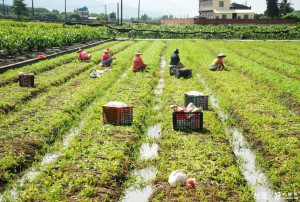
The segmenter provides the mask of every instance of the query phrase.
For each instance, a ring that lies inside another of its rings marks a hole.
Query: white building
[[[254,11],[251,10],[251,7],[244,5],[234,3],[230,4],[230,0],[199,0],[199,16],[200,18],[213,19],[254,19]]]
[[[85,6],[82,8],[78,8],[74,9],[74,13],[79,15],[80,17],[85,18],[89,18],[89,12],[87,7]]]

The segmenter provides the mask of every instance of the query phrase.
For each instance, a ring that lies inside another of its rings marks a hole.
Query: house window
[[[249,19],[249,16],[248,15],[244,15],[244,19]]]
[[[222,15],[222,19],[227,19],[227,15]]]
[[[219,19],[219,16],[216,16],[216,19]]]
[[[220,1],[219,3],[219,7],[224,7],[224,1]]]

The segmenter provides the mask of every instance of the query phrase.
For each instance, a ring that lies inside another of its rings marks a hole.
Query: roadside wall
[[[244,25],[249,25],[253,24],[258,25],[297,25],[299,20],[295,19],[211,19],[191,18],[184,18],[186,19],[180,18],[175,18],[173,19],[162,19],[161,22],[163,24],[175,25],[190,24],[199,24],[206,25],[210,24],[217,25],[221,24],[226,25],[224,24]]]

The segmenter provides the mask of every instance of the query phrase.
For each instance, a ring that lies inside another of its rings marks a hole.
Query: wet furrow
[[[257,195],[256,201],[277,201],[282,201],[281,197],[276,192],[272,190],[270,185],[265,174],[261,170],[255,163],[255,155],[253,151],[249,147],[249,145],[243,136],[242,130],[237,128],[226,125],[226,121],[230,118],[219,106],[217,97],[213,93],[199,73],[198,72],[197,76],[205,87],[207,92],[209,92],[212,106],[216,109],[222,121],[225,126],[225,130],[230,140],[235,156],[236,156],[241,167],[242,172],[249,185],[254,188],[256,197]]]
[[[132,176],[137,179],[134,185],[133,185],[126,190],[123,197],[122,202],[147,202],[153,193],[153,186],[148,182],[156,177],[157,168],[152,166],[145,168],[136,171],[132,173]],[[158,156],[158,150],[159,148],[157,143],[149,142],[149,140],[156,140],[160,138],[161,134],[161,126],[158,124],[148,127],[147,132],[147,137],[145,142],[141,146],[139,151],[140,157],[141,162],[157,158]],[[154,91],[157,100],[161,94],[162,94],[164,86],[164,80],[160,79],[158,85]],[[165,59],[162,55],[161,60],[161,70],[160,72],[162,78],[166,65]],[[158,101],[152,110],[157,110],[160,108],[159,99]]]

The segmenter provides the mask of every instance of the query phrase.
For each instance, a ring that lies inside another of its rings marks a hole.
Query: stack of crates
[[[19,75],[19,83],[20,87],[34,87],[34,74],[32,73],[26,73],[20,72]]]
[[[203,111],[196,112],[193,112],[173,111],[173,129],[176,130],[185,130],[189,129],[195,131],[199,131],[203,129]],[[185,106],[186,107],[191,103],[198,108],[202,108],[203,110],[207,110],[208,108],[208,95],[203,95],[203,94],[199,92],[194,91],[192,92],[186,93],[184,94]]]
[[[203,129],[203,112],[177,112],[173,111],[173,129],[176,130],[185,130],[190,129],[194,131],[199,131]]]
[[[123,107],[116,107],[102,106],[103,110],[103,122],[106,123],[116,125],[131,125],[133,120],[133,108],[135,108],[131,106]]]

